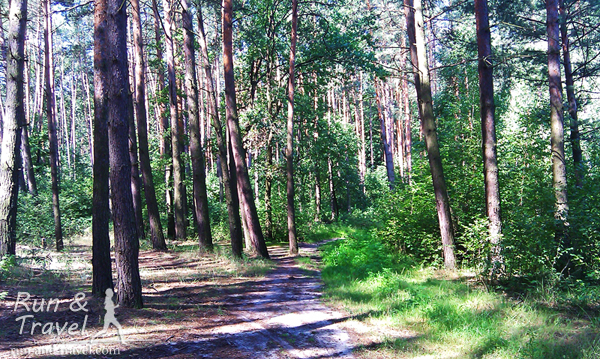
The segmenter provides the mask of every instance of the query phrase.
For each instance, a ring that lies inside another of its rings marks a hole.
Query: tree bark
[[[387,174],[389,185],[390,190],[393,190],[394,187],[395,177],[393,159],[393,157],[390,146],[390,141],[388,135],[388,128],[386,118],[384,111],[386,111],[384,107],[386,105],[382,100],[382,96],[384,91],[383,84],[379,85],[377,79],[375,84],[376,94],[376,99],[378,111],[380,122],[381,132],[381,136],[384,152],[384,157],[386,166]]]
[[[290,62],[288,82],[288,103],[287,126],[286,168],[287,180],[287,217],[288,229],[289,253],[293,255],[298,254],[298,245],[296,233],[294,194],[295,195],[294,181],[293,148],[293,130],[294,108],[295,55],[297,39],[297,30],[298,16],[297,14],[298,0],[292,0],[292,24],[291,35]]]
[[[570,47],[567,29],[567,20],[568,14],[562,0],[560,0],[560,10],[561,24],[560,29],[562,42],[563,58],[563,63],[565,75],[566,89],[568,104],[568,109],[570,117],[570,138],[573,154],[576,188],[583,188],[584,175],[585,171],[584,169],[579,129],[578,112],[578,107],[577,100],[575,96],[574,80],[570,55]]]
[[[272,241],[273,239],[273,228],[272,205],[271,199],[272,195],[273,171],[274,171],[273,164],[273,131],[269,129],[269,133],[267,137],[266,148],[266,157],[267,165],[265,176],[265,198],[264,196],[265,204],[265,234],[267,240]]]
[[[404,118],[404,144],[405,148],[404,152],[405,154],[406,170],[409,184],[411,183],[412,177],[412,139],[411,120],[411,116],[408,87],[408,73],[406,67],[407,62],[406,59],[406,54],[402,51],[401,60],[401,68],[404,72],[401,76],[402,99],[402,103]],[[401,36],[401,47],[404,48],[406,47],[405,37]]]
[[[150,239],[154,250],[167,250],[158,208],[149,153],[147,121],[146,94],[146,83],[145,74],[146,66],[143,51],[143,42],[142,29],[140,17],[140,11],[139,0],[131,0],[132,10],[135,66],[135,98],[137,130],[139,141],[139,157],[147,209],[150,227]]]
[[[259,255],[265,258],[269,257],[257,213],[244,155],[244,150],[238,121],[233,64],[232,28],[233,14],[232,0],[223,0],[222,15],[223,27],[223,61],[227,118],[227,125],[230,136],[232,146],[233,158],[236,168],[237,184],[241,189],[243,196],[241,200],[246,202],[244,208],[246,218],[250,220],[248,224],[252,237],[252,242],[254,247]]]
[[[213,79],[208,50],[201,7],[199,5],[197,14],[199,27],[199,41],[202,57],[203,68],[205,72],[207,88],[209,110],[215,132],[219,157],[219,163],[221,170],[222,179],[228,213],[228,219],[232,250],[235,257],[241,258],[242,254],[242,237],[241,222],[239,208],[239,201],[236,184],[235,171],[230,171],[227,159],[227,147],[224,138],[222,125],[219,116],[217,97],[213,84]]]
[[[558,0],[546,0],[547,20],[548,52],[548,70],[551,114],[550,112],[553,185],[555,193],[555,217],[557,225],[555,234],[561,255],[557,263],[557,270],[561,271],[565,268],[570,267],[570,258],[569,251],[570,243],[567,232],[569,208],[567,194],[567,178],[564,149],[564,131],[561,76],[560,71],[560,37],[558,15]]]
[[[108,129],[109,106],[106,94],[110,83],[110,58],[109,54],[110,48],[107,19],[107,1],[97,2],[94,14],[94,111],[93,134],[93,190],[92,223],[92,260],[93,274],[92,293],[103,296],[107,288],[113,288],[109,232],[110,211],[109,204],[109,152]]]
[[[36,196],[37,194],[37,184],[34,173],[33,168],[31,156],[31,151],[29,143],[28,128],[27,122],[22,126],[21,133],[21,144],[22,166],[22,170],[25,175],[25,179],[27,187],[27,190],[31,195]]]
[[[167,208],[167,235],[172,239],[175,235],[175,224],[173,200],[173,193],[171,180],[172,178],[172,161],[171,159],[172,153],[169,139],[167,137],[170,126],[169,119],[166,115],[166,107],[163,103],[163,101],[159,101],[158,110],[158,122],[160,130],[160,152],[166,162],[165,169],[165,197]],[[165,78],[164,76],[162,44],[160,40],[161,22],[161,14],[160,16],[158,5],[156,0],[152,0],[152,6],[155,20],[154,25],[155,35],[158,65],[158,89],[161,96],[164,92]]]
[[[3,129],[3,137],[1,146],[0,165],[0,258],[7,254],[15,256],[16,244],[16,227],[18,188],[17,184],[20,161],[21,128],[25,126],[25,112],[23,100],[24,96],[24,80],[25,38],[27,18],[27,0],[12,0],[9,7],[8,50],[6,74],[6,89],[7,93],[5,114],[2,125]]]
[[[426,146],[436,201],[436,205],[443,248],[443,255],[446,268],[455,269],[454,241],[453,228],[449,201],[439,148],[434,117],[426,49],[422,7],[421,0],[404,0],[406,18],[410,44],[412,63],[416,64],[415,81],[419,104],[419,110]]]
[[[56,124],[56,106],[54,86],[54,72],[53,55],[52,32],[52,13],[50,0],[44,0],[45,22],[45,31],[44,35],[45,41],[45,61],[44,65],[45,71],[46,105],[46,109],[48,125],[49,149],[50,155],[52,198],[53,202],[53,212],[55,227],[55,231],[56,250],[60,252],[63,248],[63,239],[59,198],[59,179],[58,146],[58,142]]]
[[[180,125],[177,98],[177,84],[176,80],[174,38],[173,40],[174,26],[173,16],[174,14],[173,3],[168,0],[163,0],[165,24],[165,34],[167,46],[167,68],[169,83],[169,97],[171,138],[171,142],[173,177],[173,198],[175,222],[175,239],[183,240],[187,237],[186,228],[186,189],[184,183],[184,171],[183,162],[181,158],[182,146],[182,129]]]
[[[130,105],[132,106],[130,110],[133,115],[127,119],[130,121],[128,125],[129,133],[128,132],[129,139],[128,143],[131,168],[130,184],[132,195],[135,218],[136,232],[138,239],[143,239],[145,236],[142,210],[141,187],[141,181],[139,167],[138,154],[137,139],[135,125],[135,120],[133,114],[133,103],[131,100]],[[136,86],[135,81],[134,82],[134,86]]]
[[[129,138],[129,125],[133,116],[129,82],[127,48],[127,14],[121,0],[98,0],[95,6],[97,43],[101,43],[99,48],[95,48],[95,57],[103,66],[95,67],[95,98],[104,100],[106,104],[106,112],[99,114],[107,117],[108,129],[108,142],[110,169],[111,197],[114,228],[116,267],[117,271],[117,296],[119,304],[126,307],[142,308],[143,304],[138,262],[139,244],[136,232],[132,193],[130,185],[131,169],[128,144]]]
[[[491,245],[490,261],[492,266],[491,271],[492,279],[496,276],[497,272],[502,270],[503,257],[501,251],[501,205],[499,187],[497,156],[497,147],[495,123],[495,110],[493,80],[493,70],[491,46],[491,35],[488,17],[488,9],[487,0],[475,0],[475,7],[478,53],[478,63],[480,95],[480,111],[482,127],[482,149],[484,169],[484,179],[486,202],[486,212],[489,222],[489,238]]]
[[[190,135],[190,147],[192,166],[193,195],[196,225],[199,239],[199,246],[201,251],[212,251],[213,249],[206,183],[205,162],[204,151],[202,147],[199,124],[198,83],[197,84],[196,66],[193,25],[191,15],[189,11],[189,5],[187,0],[182,0],[182,16],[184,32],[185,74],[185,82],[187,102],[188,118],[188,123]]]

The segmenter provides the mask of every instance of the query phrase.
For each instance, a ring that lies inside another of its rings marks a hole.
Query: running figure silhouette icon
[[[105,292],[106,294],[104,304],[106,313],[104,317],[104,326],[102,330],[94,335],[90,340],[92,341],[102,334],[106,334],[111,323],[116,328],[122,345],[126,343],[122,333],[122,328],[120,324],[117,320],[115,316],[115,309],[120,306],[114,304],[112,298],[114,294],[113,290],[111,288],[107,288]]]

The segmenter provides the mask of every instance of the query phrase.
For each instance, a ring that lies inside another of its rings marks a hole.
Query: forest
[[[98,348],[125,357],[160,358],[348,357],[371,358],[600,358],[600,44],[600,2],[593,0],[442,0],[289,0],[0,0],[0,288],[2,352],[18,357],[89,357],[71,352],[58,354],[40,349],[66,343],[57,320],[82,321],[73,304],[92,303],[79,337],[69,334],[71,344],[97,340],[85,328],[118,330],[119,344],[103,337]],[[23,318],[30,297],[49,305],[29,323]],[[49,310],[52,299],[71,302],[58,315]],[[300,318],[273,325],[281,310]]]

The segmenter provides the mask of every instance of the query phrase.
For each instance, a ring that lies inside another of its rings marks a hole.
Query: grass
[[[343,308],[354,318],[347,323],[348,329],[361,327],[361,345],[355,353],[361,357],[429,358],[600,358],[600,339],[597,322],[589,316],[576,314],[566,308],[556,309],[537,299],[527,298],[517,301],[501,293],[489,290],[478,281],[473,273],[467,271],[449,272],[428,268],[417,268],[407,259],[392,255],[377,239],[363,231],[355,231],[346,239],[322,246],[323,261],[322,274],[325,285],[325,295],[328,301]]]

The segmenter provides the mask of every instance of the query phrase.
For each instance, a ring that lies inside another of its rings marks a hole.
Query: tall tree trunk
[[[21,144],[22,170],[26,184],[27,190],[31,195],[36,196],[37,194],[37,185],[33,169],[31,157],[31,152],[29,142],[29,134],[28,136],[31,108],[30,98],[29,71],[30,64],[29,60],[25,60],[24,71],[24,82],[25,90],[23,103],[25,116],[25,122],[21,130]],[[27,41],[25,44],[24,53],[26,57],[28,57],[27,48]]]
[[[52,32],[52,13],[50,0],[44,0],[45,22],[45,62],[44,66],[45,70],[46,94],[46,109],[48,125],[48,130],[52,188],[53,212],[55,226],[54,233],[55,231],[56,250],[60,252],[63,248],[63,239],[59,199],[59,175],[58,152],[58,142],[56,124],[56,107],[54,85],[54,72],[53,55]]]
[[[328,163],[328,178],[330,193],[331,220],[334,221],[338,218],[338,205],[335,190],[334,180],[333,173],[333,166],[332,161],[329,155],[327,159]]]
[[[167,0],[163,0],[165,24],[164,28],[167,46],[167,61],[169,85],[169,94],[171,137],[171,146],[173,166],[173,197],[175,221],[175,238],[182,240],[187,237],[186,228],[186,191],[184,183],[184,171],[183,162],[181,158],[182,146],[181,130],[180,125],[177,98],[177,83],[175,69],[175,54],[173,34],[174,32],[174,23],[173,19],[174,11],[174,3]]]
[[[24,68],[24,82],[25,89],[23,105],[24,105],[25,123],[21,131],[21,145],[22,169],[26,184],[27,190],[31,195],[36,196],[37,194],[37,185],[33,169],[31,157],[31,152],[29,142],[29,134],[28,136],[31,110],[29,78],[30,62],[28,59],[27,46],[27,42],[26,40],[24,51],[26,58]]]
[[[110,47],[107,19],[107,1],[97,3],[94,13],[94,110],[93,133],[93,190],[92,223],[92,264],[93,270],[92,281],[92,293],[103,296],[107,288],[113,288],[109,232],[110,213],[109,202],[109,149],[108,130],[109,108],[107,93],[110,83],[110,57],[109,53]]]
[[[358,122],[357,125],[359,133],[359,168],[360,182],[361,192],[365,193],[366,189],[365,187],[366,165],[366,151],[365,134],[364,111],[364,91],[363,84],[362,71],[359,75],[359,105],[358,107],[359,115],[357,119]]]
[[[137,141],[133,106],[133,102],[129,102],[131,106],[130,110],[133,115],[127,119],[130,121],[128,125],[129,133],[128,132],[129,139],[128,143],[131,168],[130,184],[132,195],[135,218],[136,232],[138,239],[143,239],[145,236],[142,210],[141,187],[141,181],[139,167]],[[134,82],[134,86],[136,86],[135,81]]]
[[[270,241],[273,240],[273,228],[272,205],[271,198],[272,194],[273,172],[274,171],[273,164],[273,131],[269,129],[266,145],[266,156],[267,166],[265,176],[265,195],[264,199],[265,203],[265,231],[266,239]]]
[[[108,125],[108,143],[110,168],[111,198],[114,228],[115,248],[117,275],[117,296],[119,304],[126,307],[142,308],[143,304],[138,262],[139,244],[136,232],[132,193],[130,185],[131,169],[128,144],[130,119],[133,115],[131,101],[128,68],[127,45],[127,14],[121,0],[98,0],[94,8],[97,18],[95,35],[100,37],[97,42],[107,41],[100,44],[100,48],[95,48],[95,56],[103,66],[96,67],[95,86],[96,90],[95,97],[106,101],[107,111],[102,115],[107,115]],[[101,23],[105,23],[106,28],[102,28]],[[98,53],[105,49],[104,53]]]
[[[561,255],[557,263],[557,270],[561,271],[570,266],[570,258],[569,251],[570,243],[567,231],[568,227],[568,214],[569,208],[567,194],[567,177],[564,152],[564,135],[562,91],[560,68],[560,37],[558,15],[558,0],[546,0],[548,48],[548,69],[551,112],[550,116],[551,130],[551,141],[553,184],[556,200],[555,217],[557,225],[555,233]]]
[[[376,99],[381,128],[381,136],[384,152],[384,156],[386,167],[388,180],[390,189],[394,189],[395,175],[394,170],[393,157],[390,146],[390,141],[388,137],[388,128],[386,119],[385,108],[385,104],[382,98],[382,96],[385,90],[381,82],[379,86],[377,79],[375,84],[376,94]]]
[[[223,61],[227,118],[227,125],[230,136],[232,146],[233,158],[235,162],[237,179],[237,184],[241,189],[243,196],[242,201],[245,201],[245,216],[249,221],[248,225],[252,236],[253,245],[259,255],[265,258],[269,258],[269,256],[261,228],[254,200],[245,159],[241,133],[238,120],[233,65],[232,31],[233,11],[232,0],[223,0],[222,15],[223,27]]]
[[[409,185],[412,179],[412,149],[411,116],[408,87],[408,73],[406,67],[407,62],[406,59],[406,54],[402,51],[400,62],[400,65],[403,72],[401,76],[402,98],[402,103],[404,118],[404,139],[406,168],[408,180]],[[405,37],[401,36],[401,46],[404,50],[406,46]]]
[[[75,164],[76,156],[76,105],[77,101],[76,93],[75,76],[74,71],[71,76],[71,114],[70,118],[71,130],[71,147],[73,150],[73,178],[75,178],[76,170]]]
[[[239,209],[239,200],[237,192],[235,172],[229,170],[227,158],[227,147],[224,138],[222,125],[219,116],[217,97],[213,84],[213,79],[210,62],[208,54],[208,50],[201,8],[200,5],[197,10],[199,29],[199,42],[202,55],[202,61],[206,79],[209,110],[215,132],[216,139],[222,178],[228,212],[229,226],[232,250],[235,257],[241,258],[242,254],[242,236],[241,223]]]
[[[297,28],[298,16],[297,14],[298,0],[292,0],[292,23],[291,36],[290,59],[290,64],[288,82],[288,103],[287,126],[286,168],[287,178],[287,217],[288,229],[289,253],[293,255],[298,254],[298,244],[296,234],[294,194],[295,195],[293,167],[293,131],[294,105],[295,57],[297,37]]]
[[[172,239],[175,235],[175,225],[172,183],[171,184],[172,174],[172,154],[170,142],[167,135],[170,126],[169,119],[166,115],[166,107],[161,100],[159,101],[158,110],[158,123],[161,131],[160,140],[160,152],[166,162],[165,171],[165,197],[167,208],[167,235]],[[162,43],[160,40],[160,34],[162,21],[157,2],[156,0],[152,0],[152,6],[154,14],[154,25],[155,35],[158,66],[158,89],[160,94],[164,94],[165,79],[162,58],[163,60]]]
[[[147,119],[146,96],[146,83],[145,74],[146,66],[143,51],[143,42],[142,29],[140,17],[140,11],[139,0],[131,0],[132,10],[133,32],[134,46],[135,68],[135,99],[137,130],[139,141],[139,157],[147,209],[150,227],[150,239],[154,250],[165,250],[167,249],[160,219],[153,178],[149,154]]]
[[[560,28],[562,43],[564,70],[565,74],[566,90],[568,102],[568,109],[570,117],[570,138],[573,154],[576,188],[583,188],[584,173],[584,169],[580,139],[578,115],[578,106],[575,94],[573,74],[570,53],[570,47],[567,29],[567,20],[568,14],[562,0],[560,0],[560,10],[561,24]]]
[[[433,108],[426,50],[422,6],[421,0],[404,0],[406,18],[410,44],[412,61],[417,67],[414,72],[415,76],[415,82],[419,103],[419,111],[422,124],[436,201],[436,205],[442,241],[445,266],[450,269],[455,268],[454,242],[453,228],[449,202],[437,137]]]
[[[196,225],[199,239],[200,251],[212,251],[213,247],[211,232],[206,183],[205,162],[204,151],[202,147],[199,122],[198,86],[197,82],[193,24],[187,0],[182,0],[182,16],[184,32],[185,74],[185,81],[190,138],[190,146],[192,165],[193,195]]]
[[[501,236],[501,205],[499,187],[497,156],[497,146],[495,124],[495,112],[491,42],[491,34],[489,25],[487,0],[475,0],[475,8],[478,51],[478,62],[480,93],[480,110],[482,125],[482,149],[484,169],[484,178],[486,202],[486,211],[489,222],[489,238],[491,245],[490,257],[492,266],[491,274],[493,279],[501,268],[503,261],[500,242]]]
[[[18,190],[17,184],[20,159],[21,128],[26,126],[23,100],[24,96],[24,78],[25,38],[27,18],[27,0],[11,0],[9,9],[8,46],[6,86],[7,95],[6,102],[6,109],[3,124],[3,139],[1,144],[0,167],[0,258],[7,254],[14,255],[16,247],[16,225]]]

